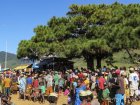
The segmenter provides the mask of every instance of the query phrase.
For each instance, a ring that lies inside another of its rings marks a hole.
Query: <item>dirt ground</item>
[[[16,103],[14,104],[17,105],[50,105],[49,102],[45,101],[45,103],[34,102],[32,101],[25,100],[25,101],[21,99],[18,99],[18,95],[13,95],[11,96],[12,98],[12,102]],[[65,104],[66,98],[62,96],[60,97],[59,98],[57,105],[63,105],[64,102]],[[138,102],[136,102],[131,105],[140,105],[140,101]]]

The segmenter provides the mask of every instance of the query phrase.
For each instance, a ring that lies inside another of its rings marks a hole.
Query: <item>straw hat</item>
[[[79,96],[87,96],[87,95],[85,91],[80,91]]]
[[[93,93],[89,90],[87,90],[86,93],[87,96],[92,94]]]
[[[134,68],[130,67],[132,68],[129,68],[130,71],[134,71]]]
[[[49,97],[50,96],[53,96],[58,97],[58,94],[56,93],[50,93]]]

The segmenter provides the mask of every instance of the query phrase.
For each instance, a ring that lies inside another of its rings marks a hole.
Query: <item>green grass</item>
[[[132,64],[130,61],[128,54],[124,51],[121,51],[113,54],[113,58],[115,62],[115,63],[112,64],[115,66],[120,67],[124,66],[127,67],[134,66],[137,64]],[[74,63],[75,61],[74,66],[75,68],[80,67],[86,67],[86,60],[85,62],[84,58],[77,58],[72,60]],[[102,66],[107,66],[106,62],[104,61],[107,59],[103,59],[105,60],[102,60]],[[134,50],[130,52],[130,53],[134,52],[140,54],[140,50]],[[94,61],[94,65],[96,66],[96,61]],[[109,67],[111,67],[110,65]]]

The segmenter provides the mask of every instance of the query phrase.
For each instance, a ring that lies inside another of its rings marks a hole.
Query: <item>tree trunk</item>
[[[94,70],[94,58],[92,54],[86,51],[83,51],[83,54],[82,54],[85,59],[87,63],[87,68],[91,70]]]
[[[125,48],[127,53],[128,53],[129,56],[131,60],[131,62],[135,62],[133,60],[133,58],[131,54],[127,48]]]
[[[94,68],[94,58],[91,56],[89,56],[86,60],[87,64],[87,68],[91,70],[95,69]]]
[[[97,62],[97,68],[101,68],[101,59],[102,61],[101,57],[98,57],[96,58]]]

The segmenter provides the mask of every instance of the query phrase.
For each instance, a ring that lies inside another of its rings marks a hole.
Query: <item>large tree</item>
[[[126,5],[120,4],[116,2],[115,4],[109,5],[102,4],[96,5],[76,5],[74,4],[69,7],[69,11],[67,13],[66,17],[53,17],[49,20],[48,24],[43,26],[41,25],[36,27],[34,30],[35,35],[28,41],[21,41],[18,48],[18,53],[17,53],[19,58],[27,56],[31,59],[39,59],[43,56],[50,54],[56,54],[56,55],[70,58],[79,57],[83,56],[85,59],[87,63],[87,67],[91,69],[94,67],[94,60],[98,61],[97,62],[97,67],[100,68],[102,59],[112,56],[113,53],[124,49],[127,51],[130,56],[131,59],[132,57],[129,50],[131,49],[135,49],[139,48],[140,42],[140,17],[140,5],[138,4],[132,4]]]

